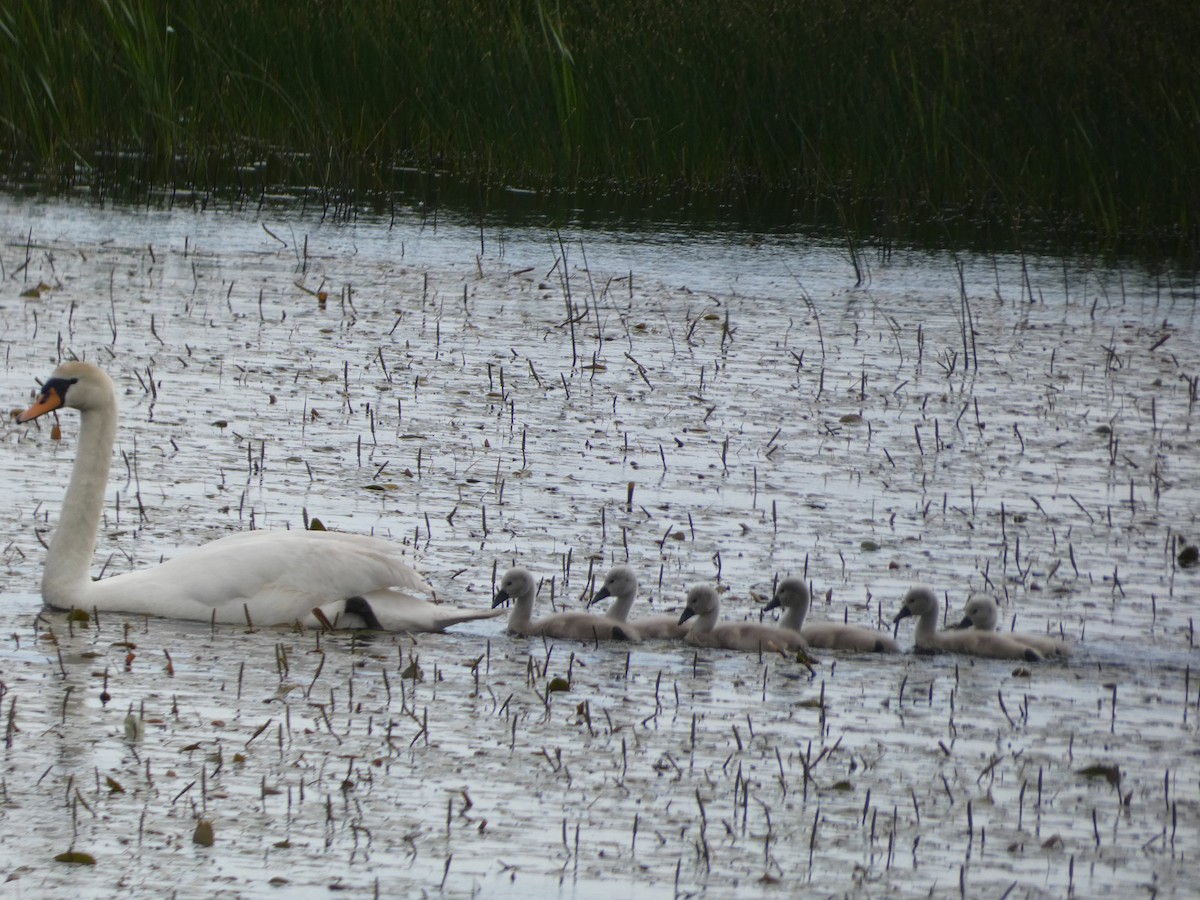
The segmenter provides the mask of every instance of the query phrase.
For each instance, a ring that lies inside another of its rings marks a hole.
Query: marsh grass
[[[58,4],[13,0],[0,13],[0,147],[6,168],[42,179],[79,180],[132,153],[149,183],[190,186],[300,184],[339,188],[387,188],[397,168],[441,169],[474,183],[566,191],[604,187],[647,195],[717,193],[731,203],[782,193],[794,204],[820,196],[878,219],[997,217],[1031,228],[1068,226],[1107,235],[1166,231],[1197,244],[1193,209],[1200,194],[1200,84],[1194,76],[1193,48],[1200,43],[1200,19],[1160,0],[1144,3],[1047,4],[1023,0],[997,6],[975,0],[842,3],[702,0],[682,6],[667,0],[559,3],[553,0],[321,3],[131,0]]]

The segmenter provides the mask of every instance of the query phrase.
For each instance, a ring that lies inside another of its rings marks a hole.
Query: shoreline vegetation
[[[0,183],[55,190],[131,181],[177,190],[267,193],[282,184],[357,196],[387,192],[405,172],[442,172],[478,208],[501,187],[543,194],[605,195],[722,209],[762,206],[796,219],[818,204],[847,226],[885,234],[903,223],[997,223],[997,228],[1136,252],[1195,258],[1200,252],[1200,80],[1194,76],[1200,17],[1160,0],[1141,3],[950,0],[849,0],[606,0],[521,0],[492,4],[471,0],[309,0],[305,2],[121,0],[9,0],[0,13]]]

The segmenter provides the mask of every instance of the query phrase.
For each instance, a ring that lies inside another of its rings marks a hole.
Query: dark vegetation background
[[[119,169],[141,184],[252,192],[280,184],[386,193],[402,168],[443,171],[482,199],[496,186],[683,202],[706,197],[716,208],[759,204],[792,212],[814,202],[867,228],[896,222],[977,220],[1193,252],[1200,246],[1195,218],[1200,196],[1200,5],[1159,0],[845,0],[501,0],[308,0],[299,3],[256,0],[3,0],[0,11],[0,171],[10,184],[95,185]]]

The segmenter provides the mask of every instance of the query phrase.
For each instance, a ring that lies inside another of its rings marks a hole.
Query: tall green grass
[[[1200,246],[1200,82],[1193,57],[1200,42],[1200,14],[1171,1],[919,0],[362,0],[183,0],[4,0],[0,19],[0,149],[6,169],[66,179],[133,153],[149,181],[213,188],[253,163],[275,180],[335,187],[384,187],[396,166],[439,167],[476,182],[562,190],[608,187],[654,195],[675,190],[835,198],[889,217],[981,215],[1109,235],[1170,232]]]

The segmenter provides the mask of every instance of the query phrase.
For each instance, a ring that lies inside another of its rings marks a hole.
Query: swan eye
[[[43,402],[53,394],[59,399],[59,405],[64,402],[67,391],[70,386],[78,382],[78,378],[51,378],[43,384],[38,399]]]

